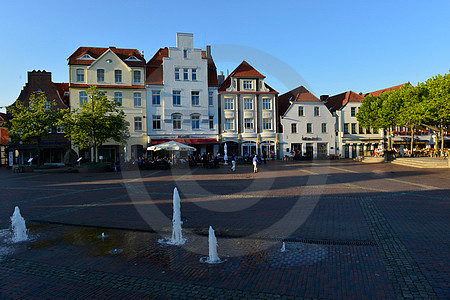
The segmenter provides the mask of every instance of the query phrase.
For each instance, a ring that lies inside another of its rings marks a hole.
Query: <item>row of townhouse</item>
[[[56,99],[59,108],[69,108],[76,110],[88,100],[87,89],[95,85],[122,108],[130,125],[128,142],[125,146],[112,142],[105,143],[99,150],[99,154],[106,161],[136,158],[148,154],[147,148],[152,145],[172,140],[188,144],[196,148],[198,153],[223,153],[223,145],[227,144],[229,154],[246,156],[256,153],[280,158],[294,152],[308,158],[323,158],[335,155],[345,158],[352,158],[373,153],[375,149],[382,148],[386,137],[383,131],[359,126],[356,116],[362,100],[369,94],[378,95],[385,91],[402,88],[401,85],[365,94],[349,91],[328,97],[323,95],[318,98],[302,86],[281,95],[267,84],[266,77],[244,60],[226,79],[222,73],[218,77],[210,46],[204,50],[195,48],[193,34],[177,33],[175,47],[160,48],[147,63],[141,51],[134,49],[80,47],[68,58],[69,83],[52,83],[50,72],[36,71],[28,72],[28,81],[17,100],[26,104],[32,91],[44,91],[50,99]],[[71,145],[64,137],[62,128],[52,128],[53,132],[44,142],[44,161],[48,163],[61,163],[65,150]],[[23,162],[33,155],[33,142],[11,146],[14,161]],[[429,145],[433,142],[429,134],[419,137]],[[90,150],[78,151],[84,157],[90,157]],[[407,144],[407,137],[403,136],[396,142]]]

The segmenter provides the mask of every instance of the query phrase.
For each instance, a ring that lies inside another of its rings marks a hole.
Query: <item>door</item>
[[[313,144],[311,143],[307,143],[306,146],[306,154],[305,152],[306,159],[310,160],[313,159]]]
[[[317,144],[318,158],[323,159],[327,158],[328,156],[328,143],[319,143]]]

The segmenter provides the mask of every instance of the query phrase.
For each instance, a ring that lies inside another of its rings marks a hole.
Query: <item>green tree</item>
[[[424,109],[423,99],[426,91],[423,87],[419,85],[415,87],[409,84],[402,87],[400,91],[401,98],[403,103],[400,109],[399,120],[400,124],[405,125],[410,127],[411,131],[411,152],[414,148],[415,129],[423,124],[426,117]]]
[[[71,138],[73,144],[82,149],[93,148],[93,160],[98,163],[98,148],[108,140],[112,140],[121,144],[125,144],[128,137],[128,128],[129,124],[125,119],[124,113],[113,100],[108,99],[104,92],[99,91],[97,87],[93,86],[87,90],[88,98],[87,102],[80,106],[78,110],[67,112],[61,122],[61,125],[65,127],[66,136]]]
[[[36,92],[31,94],[28,106],[24,106],[22,102],[18,101],[7,108],[8,112],[12,115],[10,133],[12,140],[15,142],[19,141],[32,140],[36,141],[38,153],[38,164],[41,164],[41,144],[42,138],[50,134],[49,130],[56,126],[62,118],[64,111],[56,107],[56,104],[54,100],[48,100],[44,92]]]
[[[444,150],[444,132],[447,131],[450,124],[450,74],[442,75],[438,75],[428,79],[425,83],[420,85],[422,87],[427,91],[424,103],[424,107],[426,119],[426,124],[432,129],[438,131],[441,138],[441,149]]]
[[[379,126],[383,129],[387,131],[388,137],[388,150],[390,151],[392,147],[392,141],[391,136],[392,128],[400,124],[399,115],[402,105],[402,99],[400,91],[394,90],[395,91],[384,92],[379,96],[381,103],[381,108],[378,112],[378,120]]]
[[[360,125],[365,128],[369,128],[371,127],[377,129],[381,128],[379,122],[378,114],[381,109],[381,104],[380,98],[370,94],[363,99],[361,103],[362,103],[358,111],[357,115],[357,119]]]

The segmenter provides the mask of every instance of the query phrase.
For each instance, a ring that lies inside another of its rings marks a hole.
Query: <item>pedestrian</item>
[[[258,159],[256,153],[253,158],[253,164],[254,170],[253,168],[255,174],[256,173],[258,172]]]
[[[231,169],[234,173],[236,170],[236,158],[233,154],[232,159],[232,164]]]

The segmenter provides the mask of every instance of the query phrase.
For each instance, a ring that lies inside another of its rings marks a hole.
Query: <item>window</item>
[[[104,82],[104,69],[97,69],[97,82]]]
[[[197,91],[192,91],[191,94],[192,106],[198,106],[199,104],[199,92]]]
[[[236,79],[234,79],[233,82],[233,88],[236,88]]]
[[[133,73],[133,82],[136,83],[141,83],[141,72],[138,70],[134,70]]]
[[[112,61],[111,59],[107,59],[106,62],[107,63],[109,64],[113,62]]]
[[[366,134],[371,134],[371,128],[369,127],[367,128],[366,129]]]
[[[234,128],[234,119],[225,119],[225,130],[233,130]]]
[[[175,68],[175,80],[180,80],[180,69],[179,68]]]
[[[50,127],[48,128],[47,129],[47,133],[50,134],[52,133],[52,128]]]
[[[304,107],[303,106],[299,106],[298,109],[298,116],[304,116]]]
[[[158,91],[153,90],[155,91],[152,91],[152,104],[155,105],[160,105],[160,93],[161,93],[158,89]]]
[[[297,124],[296,123],[292,123],[291,126],[291,133],[297,133]]]
[[[152,127],[154,130],[158,130],[161,129],[161,116],[159,115],[153,115],[152,118]]]
[[[322,133],[326,133],[327,131],[327,124],[326,123],[322,123],[321,126]]]
[[[200,116],[196,115],[193,115],[192,117],[191,115],[192,129],[195,130],[200,128]]]
[[[320,108],[318,107],[314,107],[314,116],[319,116],[320,114]]]
[[[244,110],[253,110],[253,99],[251,98],[244,98]]]
[[[344,125],[344,134],[348,134],[349,132],[349,125],[350,124],[346,123]]]
[[[183,52],[183,56],[185,59],[188,58],[188,50],[184,49]]]
[[[177,130],[181,129],[181,115],[179,114],[174,114],[173,116],[172,114],[172,119],[173,129],[177,129]]]
[[[142,131],[142,117],[134,117],[134,127],[135,131]]]
[[[191,72],[191,79],[194,81],[198,80],[197,79],[197,74],[196,69],[192,69]]]
[[[263,110],[271,110],[271,99],[269,98],[263,98]]]
[[[173,91],[173,104],[174,106],[178,106],[181,105],[181,91]]]
[[[82,69],[77,69],[76,73],[77,75],[77,81],[80,82],[84,82],[84,70]]]
[[[253,128],[253,119],[251,118],[245,118],[244,121],[245,129],[252,130]]]
[[[122,81],[122,71],[120,70],[116,70],[114,71],[115,75],[115,83],[121,83]]]
[[[142,105],[142,99],[141,94],[140,92],[136,92],[133,94],[134,102],[134,106],[137,107],[141,107]]]
[[[227,110],[233,110],[234,108],[234,99],[230,98],[225,98],[224,101],[224,109]]]
[[[356,107],[351,107],[351,117],[356,117]]]
[[[312,123],[307,123],[307,133],[312,133]]]
[[[59,133],[64,133],[64,127],[59,126],[57,127],[56,128],[56,132]]]
[[[84,105],[87,104],[88,100],[88,97],[86,93],[87,92],[81,91],[79,94],[80,105]]]
[[[209,116],[209,127],[210,129],[214,129],[214,116]]]
[[[122,106],[122,93],[120,92],[115,92],[114,95],[114,101],[118,106]]]
[[[208,92],[208,104],[209,106],[213,106],[214,105],[213,98],[213,92]]]
[[[252,81],[248,80],[244,80],[243,83],[243,88],[246,89],[252,89]]]
[[[351,126],[351,128],[352,134],[356,134],[357,132],[356,127],[356,123],[352,123]]]
[[[188,69],[184,69],[183,73],[185,74],[183,75],[184,77],[183,76],[184,80],[188,80]]]
[[[364,134],[364,130],[362,126],[359,126],[359,134]]]
[[[264,119],[263,120],[263,129],[266,130],[272,130],[272,119],[266,118]]]

